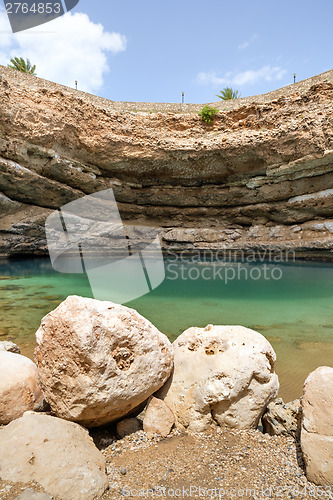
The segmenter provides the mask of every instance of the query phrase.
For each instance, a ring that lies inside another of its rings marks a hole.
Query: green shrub
[[[205,105],[201,110],[199,114],[202,120],[206,122],[207,123],[211,123],[214,117],[219,110],[215,108]]]

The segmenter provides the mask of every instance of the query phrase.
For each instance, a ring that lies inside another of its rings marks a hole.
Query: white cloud
[[[0,13],[0,64],[7,65],[11,57],[17,56],[30,59],[32,64],[36,64],[38,76],[59,83],[73,87],[76,79],[79,83],[79,89],[91,92],[98,90],[103,84],[104,73],[109,71],[107,59],[108,54],[121,52],[126,49],[126,37],[118,33],[108,33],[102,25],[93,23],[86,14],[69,12],[41,27],[28,30],[12,35],[6,12],[1,8]]]
[[[238,48],[242,50],[248,47],[252,44],[258,39],[258,35],[256,34],[255,34],[251,36],[250,39],[238,45]]]
[[[267,65],[257,70],[249,70],[237,73],[227,72],[224,76],[220,77],[214,72],[202,72],[197,75],[197,83],[201,84],[212,85],[217,87],[222,85],[226,86],[231,85],[235,85],[240,86],[250,84],[255,84],[259,81],[272,81],[281,80],[287,72],[286,70],[278,66],[273,66]]]

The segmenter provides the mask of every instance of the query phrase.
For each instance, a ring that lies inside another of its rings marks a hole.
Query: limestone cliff
[[[330,257],[333,244],[333,71],[266,95],[217,104],[220,110],[211,126],[203,123],[197,113],[202,105],[157,105],[149,111],[149,105],[116,103],[0,67],[0,255],[45,253],[44,221],[51,211],[74,199],[109,187],[113,188],[124,222],[160,227],[164,248],[258,248],[268,246],[275,248],[295,248],[300,254]]]

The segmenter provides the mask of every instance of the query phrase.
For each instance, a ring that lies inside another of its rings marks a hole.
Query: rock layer
[[[137,106],[138,112],[129,111],[127,106],[102,99],[33,77],[0,67],[0,254],[46,253],[43,223],[53,209],[86,194],[112,187],[119,205],[123,220],[140,225],[149,225],[161,228],[164,247],[178,249],[211,246],[211,236],[201,230],[209,228],[216,232],[219,247],[256,248],[260,245],[291,246],[301,253],[324,250],[327,257],[331,256],[333,217],[332,205],[333,181],[333,151],[331,102],[333,95],[333,71],[274,93],[217,105],[221,109],[212,125],[204,124],[196,113],[140,112],[140,102]],[[199,234],[197,242],[178,239],[174,227],[195,229]]]

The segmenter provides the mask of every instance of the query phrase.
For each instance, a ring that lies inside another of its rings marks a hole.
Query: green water
[[[172,340],[190,326],[204,327],[208,324],[237,324],[252,328],[263,334],[271,343],[277,355],[276,371],[280,380],[280,396],[289,401],[301,395],[304,381],[309,372],[321,365],[333,365],[333,264],[298,263],[278,265],[282,272],[282,279],[245,279],[244,275],[226,283],[218,277],[214,279],[204,279],[201,274],[205,264],[191,264],[191,268],[196,267],[195,280],[188,279],[188,264],[184,266],[183,278],[174,279],[176,272],[180,272],[179,264],[167,267],[167,279],[151,293],[127,304],[136,309],[153,323]],[[20,345],[23,354],[33,357],[34,335],[42,317],[57,306],[63,299],[72,294],[93,297],[86,275],[61,274],[53,271],[47,259],[0,261],[0,340],[12,340]],[[257,270],[257,277],[262,270],[263,264],[245,264],[246,271]],[[277,265],[269,264],[267,270],[273,269]]]

